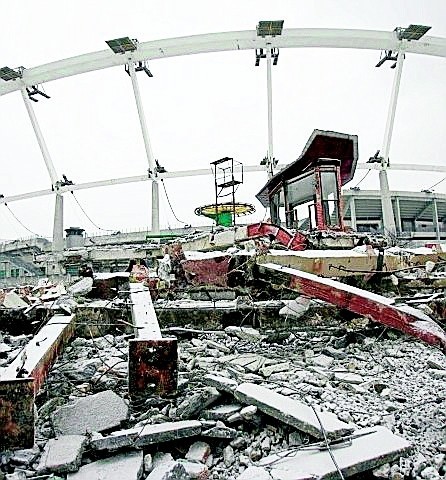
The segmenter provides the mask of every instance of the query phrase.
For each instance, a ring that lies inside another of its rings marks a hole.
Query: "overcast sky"
[[[205,33],[254,29],[259,20],[283,19],[285,28],[341,28],[391,31],[415,23],[433,26],[428,35],[446,37],[446,2],[442,0],[371,0],[283,1],[242,0],[220,1],[178,0],[124,1],[106,0],[42,0],[38,2],[2,2],[0,66],[34,66],[107,48],[103,41],[123,36],[137,38],[140,42]],[[237,51],[162,59],[149,63],[154,78],[138,75],[154,155],[168,171],[207,168],[210,162],[227,155],[247,165],[258,164],[267,153],[266,63],[254,67],[254,51]],[[359,135],[359,162],[364,162],[381,147],[394,72],[388,65],[375,69],[379,51],[340,49],[281,49],[278,65],[273,67],[274,153],[281,163],[289,163],[298,157],[314,128]],[[131,82],[121,66],[46,83],[44,89],[52,98],[33,105],[59,178],[64,174],[76,183],[147,173],[147,162]],[[393,163],[445,164],[446,88],[446,59],[408,54],[404,66],[390,157]],[[0,97],[0,193],[7,196],[51,187],[49,177],[19,91]],[[76,197],[95,224],[104,229],[127,231],[150,226],[150,186],[149,182],[74,192]],[[188,223],[198,225],[210,222],[194,215],[195,207],[214,202],[213,178],[209,176],[164,181],[178,221],[173,217],[161,187],[161,226],[173,228]],[[9,208],[29,230],[45,236],[52,236],[54,201],[53,196],[10,203]],[[390,189],[419,191],[443,179],[443,174],[390,172]],[[239,190],[237,200],[254,204],[257,212],[247,220],[263,218],[264,210],[254,197],[266,181],[266,173],[246,174],[245,183]],[[69,194],[65,195],[65,228],[78,225],[90,233],[98,232]],[[13,239],[32,235],[0,204],[0,239]],[[378,172],[371,172],[361,184],[361,189],[378,188]],[[348,187],[355,186],[365,173],[360,169]],[[446,194],[446,180],[434,189]]]

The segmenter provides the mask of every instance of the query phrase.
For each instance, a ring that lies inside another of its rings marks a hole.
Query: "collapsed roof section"
[[[340,161],[340,167],[341,185],[343,186],[352,180],[355,172],[358,155],[358,139],[357,135],[351,135],[337,132],[315,129],[311,135],[298,159],[293,162],[272,177],[256,196],[265,208],[269,206],[269,196],[279,185],[285,181],[296,177],[314,168],[319,159],[335,159]]]

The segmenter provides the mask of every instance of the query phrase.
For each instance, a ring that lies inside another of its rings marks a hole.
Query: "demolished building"
[[[324,207],[323,186],[306,180],[341,167],[334,155],[319,151],[302,169],[285,171],[269,181],[266,189],[278,216],[284,204],[289,222],[297,221],[293,210],[299,201],[322,195],[314,201],[316,228],[303,232],[266,222],[197,233],[163,244],[129,245],[127,249],[112,247],[90,251],[82,244],[61,253],[73,273],[63,282],[45,278],[33,285],[3,289],[0,300],[0,478],[38,478],[97,479],[101,478],[158,479],[314,479],[374,476],[380,478],[441,478],[445,473],[446,336],[444,329],[446,311],[444,253],[441,243],[420,249],[384,248],[380,237],[372,241],[345,228],[338,209]],[[285,187],[297,179],[310,187],[301,198],[292,198]],[[78,277],[87,250],[93,270]],[[328,140],[355,142],[353,137],[329,133]],[[100,261],[107,262],[112,251],[123,252],[110,272],[111,265]],[[307,247],[314,245],[351,248],[316,250]],[[313,145],[310,140],[300,159],[301,164]],[[317,130],[312,139],[323,143]]]

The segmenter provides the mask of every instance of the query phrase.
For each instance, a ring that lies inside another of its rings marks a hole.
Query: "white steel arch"
[[[446,57],[446,38],[424,36],[422,40],[410,41],[398,39],[396,32],[342,29],[285,29],[280,36],[259,37],[256,31],[224,32],[175,38],[139,43],[137,50],[123,54],[115,54],[108,50],[90,53],[23,70],[22,77],[11,81],[0,80],[0,96],[28,87],[71,76],[120,65],[132,66],[134,62],[193,54],[262,48],[341,48],[386,50],[442,57]],[[44,190],[0,198],[0,204],[24,199],[56,194],[58,198],[67,191],[151,180],[156,183],[156,179],[151,174],[145,175],[62,186],[52,178],[52,189]],[[158,178],[167,178],[208,174],[210,169],[158,174]],[[264,170],[259,166],[246,167],[247,172]],[[382,167],[364,164],[364,168],[379,169]],[[434,166],[427,171],[441,171]],[[426,170],[429,166],[424,166],[418,170]],[[409,169],[413,167],[400,165]]]
[[[311,29],[284,29],[282,35],[274,37],[259,37],[255,30],[234,32],[215,33],[143,42],[139,43],[136,51],[123,54],[115,54],[110,50],[104,50],[72,57],[24,70],[22,78],[15,81],[0,81],[0,96],[18,90],[25,86],[36,85],[66,77],[120,65],[124,65],[131,61],[148,60],[195,54],[271,47],[284,48],[304,48],[308,47],[329,48],[342,48],[384,50],[401,50],[402,52],[442,57],[446,57],[446,38],[425,36],[419,41],[398,40],[395,32],[345,29]]]

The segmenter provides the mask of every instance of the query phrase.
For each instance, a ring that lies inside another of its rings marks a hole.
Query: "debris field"
[[[16,382],[28,378],[29,345],[34,340],[36,349],[49,339],[37,337],[36,331],[50,319],[66,338],[61,339],[54,360],[44,362],[47,369],[35,383],[31,414],[35,421],[33,445],[28,448],[7,444],[7,435],[14,436],[15,423],[5,424],[6,414],[16,415],[2,389],[0,393],[0,410],[5,436],[0,439],[0,479],[165,479],[223,479],[227,480],[368,478],[413,479],[442,479],[446,474],[446,358],[441,349],[371,319],[319,299],[309,298],[288,287],[245,280],[236,286],[199,285],[200,265],[185,279],[172,256],[172,264],[162,267],[168,275],[162,287],[154,289],[150,274],[142,279],[119,273],[82,279],[70,286],[46,284],[36,289],[16,289],[3,293],[0,320],[0,383],[5,382],[4,373],[19,361],[22,370],[16,372]],[[437,322],[439,339],[444,332],[444,293],[410,271],[396,286],[382,278],[373,289],[389,298],[400,296],[399,308],[410,308]],[[181,281],[167,288],[173,271]],[[143,381],[136,374],[145,368]],[[73,332],[67,330],[73,317]],[[156,359],[146,357],[150,351]]]

